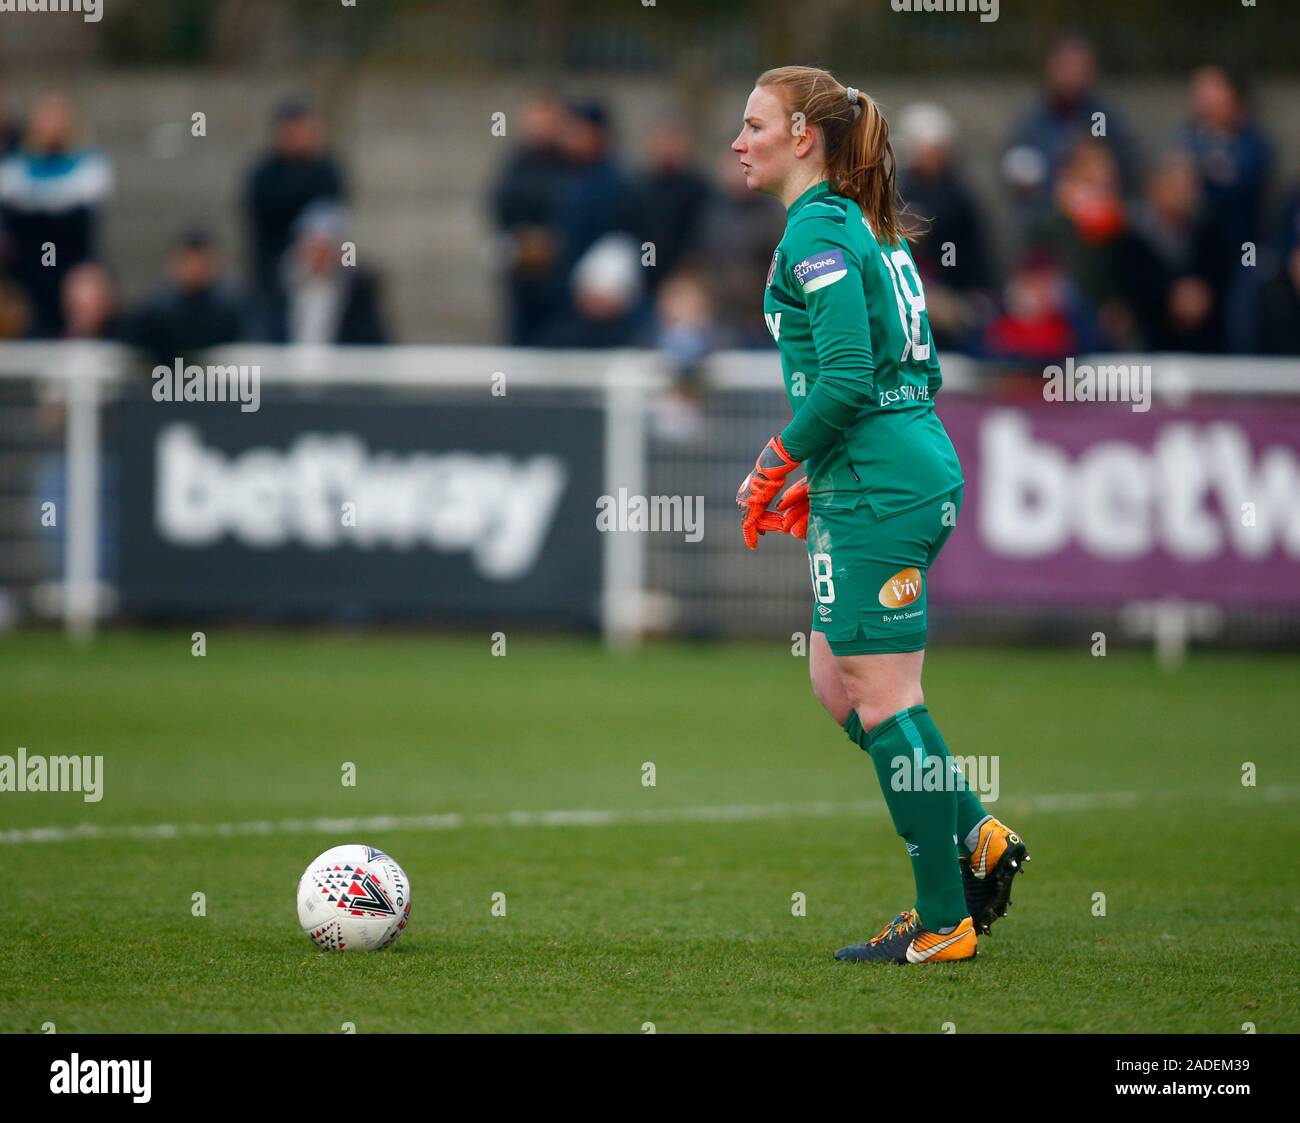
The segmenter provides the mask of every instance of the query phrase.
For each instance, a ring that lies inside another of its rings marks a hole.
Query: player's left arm
[[[801,407],[779,437],[790,458],[801,462],[828,449],[856,419],[874,396],[875,366],[861,260],[838,223],[819,217],[806,220],[807,235],[799,239],[799,254],[793,266],[796,284],[801,285],[818,360],[818,376]]]

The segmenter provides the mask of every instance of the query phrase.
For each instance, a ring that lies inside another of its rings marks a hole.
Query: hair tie
[[[858,118],[861,112],[861,107],[858,100],[860,92],[857,88],[852,87],[848,87],[846,91],[847,100],[853,110],[854,121]]]

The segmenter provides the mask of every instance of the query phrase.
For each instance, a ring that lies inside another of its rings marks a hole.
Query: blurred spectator
[[[646,165],[638,177],[637,206],[640,239],[653,244],[655,249],[655,266],[647,270],[647,284],[652,294],[677,268],[699,237],[700,221],[710,195],[709,185],[704,177],[690,166],[691,136],[687,123],[675,117],[664,117],[650,127],[645,139]]]
[[[896,131],[901,170],[900,192],[909,212],[924,222],[919,236],[912,244],[913,255],[925,285],[929,320],[940,349],[958,347],[992,314],[992,275],[978,205],[957,170],[954,153],[955,123],[946,111],[934,103],[913,103],[901,112]]]
[[[76,128],[71,105],[62,95],[52,94],[39,98],[31,112],[21,149],[0,162],[0,223],[5,229],[11,272],[26,293],[33,308],[29,336],[57,337],[63,330],[60,294],[63,278],[70,269],[94,257],[100,210],[112,189],[112,172],[107,158],[98,151],[74,147]]]
[[[702,365],[718,344],[718,330],[709,289],[703,277],[693,270],[682,270],[668,277],[660,284],[656,300],[654,345],[671,367],[673,381],[668,391],[653,400],[650,415],[652,431],[657,439],[677,443],[697,440],[708,435],[701,402],[702,390],[700,379]]]
[[[381,310],[378,280],[371,271],[359,265],[344,265],[343,243],[348,240],[349,217],[344,209],[332,203],[319,203],[306,210],[295,225],[293,243],[281,264],[280,287],[260,304],[265,319],[253,335],[272,343],[315,344],[381,344],[388,341]]]
[[[655,315],[655,346],[670,362],[678,381],[694,381],[702,363],[717,346],[718,334],[710,292],[702,278],[693,272],[684,271],[673,275],[662,283],[657,296]]]
[[[22,127],[19,121],[9,114],[2,80],[0,80],[0,158],[7,156],[16,151],[21,143],[22,133]]]
[[[1280,209],[1275,249],[1279,260],[1286,257],[1294,246],[1300,243],[1300,186],[1296,186],[1289,192]]]
[[[986,358],[1023,366],[1030,372],[1038,372],[1046,365],[1094,348],[1096,339],[1090,325],[1073,297],[1070,282],[1057,262],[1044,250],[1033,250],[1026,254],[1013,270],[1005,286],[1005,309],[986,326],[983,338],[983,353]]]
[[[1133,146],[1120,113],[1095,92],[1096,61],[1090,40],[1073,34],[1060,37],[1051,47],[1045,60],[1044,89],[1039,101],[1025,113],[1013,131],[1003,161],[1003,172],[1016,194],[1032,203],[1046,203],[1061,171],[1079,140],[1096,136],[1097,120],[1104,121],[1104,142],[1110,147],[1117,165],[1121,191],[1128,194],[1136,184],[1136,165]]]
[[[1053,193],[1053,209],[1031,229],[1031,245],[1046,249],[1055,261],[1059,261],[1097,317],[1106,346],[1122,349],[1142,349],[1148,341],[1163,285],[1158,263],[1141,239],[1130,228],[1112,148],[1101,141],[1079,141],[1062,170]]]
[[[559,248],[558,295],[549,323],[539,340],[542,346],[600,347],[626,345],[643,315],[643,278],[626,276],[627,251],[632,250],[635,270],[641,274],[640,249],[631,234],[635,229],[634,191],[611,153],[607,114],[599,103],[581,102],[568,107],[561,134],[567,168],[558,189],[552,226]],[[607,298],[621,304],[625,297],[634,303],[615,312],[606,306]],[[585,264],[586,272],[579,278],[579,268]]]
[[[256,289],[265,295],[278,288],[280,265],[292,239],[294,224],[310,204],[322,200],[342,201],[346,194],[342,172],[336,161],[325,151],[323,125],[315,106],[305,99],[295,98],[282,102],[274,111],[272,149],[257,161],[247,177],[246,200],[250,232],[250,261]]]
[[[5,231],[2,208],[0,211],[0,340],[24,338],[31,326],[31,306],[22,289],[10,276],[13,248]],[[0,168],[4,158],[15,152],[21,142],[21,127],[7,112],[3,80],[0,78]]]
[[[31,305],[21,287],[7,277],[0,275],[0,340],[14,340],[24,338],[28,333],[31,321]]]
[[[1283,259],[1281,270],[1263,288],[1259,300],[1257,350],[1264,355],[1300,356],[1300,244]]]
[[[560,243],[563,275],[568,278],[579,261],[599,239],[616,232],[635,232],[634,191],[611,152],[607,112],[598,102],[581,102],[570,106],[563,126],[562,145],[568,164],[556,201],[555,230]]]
[[[117,340],[124,337],[124,325],[119,314],[116,286],[107,268],[97,262],[86,262],[68,271],[63,283],[61,295],[64,324],[64,339]]]
[[[169,364],[193,351],[239,340],[241,336],[241,309],[239,299],[221,273],[221,262],[210,235],[206,231],[195,229],[186,232],[178,239],[169,255],[166,278],[142,306],[129,317],[126,334],[128,340],[148,353],[153,362]]]
[[[533,346],[545,330],[559,298],[559,249],[553,224],[557,196],[568,164],[559,144],[565,119],[565,105],[555,93],[545,91],[533,94],[521,108],[523,143],[505,162],[491,191],[491,211],[503,242],[503,261],[508,304],[508,338],[514,346]]]
[[[1227,290],[1225,315],[1227,345],[1234,351],[1250,351],[1253,331],[1252,305],[1257,269],[1242,264],[1243,242],[1259,243],[1263,198],[1272,159],[1270,145],[1250,119],[1249,101],[1241,80],[1219,66],[1204,66],[1193,73],[1189,87],[1192,121],[1179,136],[1197,166],[1209,213],[1213,215],[1222,255],[1235,261]]]
[[[736,155],[729,152],[719,160],[717,174],[719,186],[704,210],[698,262],[712,298],[719,335],[719,347],[768,348],[773,344],[762,314],[762,296],[777,244],[783,236],[786,210],[773,197],[750,190]]]
[[[1224,308],[1233,262],[1225,253],[1203,199],[1195,166],[1184,153],[1174,153],[1164,159],[1149,177],[1143,203],[1134,208],[1133,228],[1142,240],[1160,275],[1149,283],[1159,288],[1143,301],[1145,315],[1149,316],[1149,343],[1155,349],[1198,352],[1222,352],[1224,345]]]
[[[626,233],[609,233],[591,245],[573,271],[569,310],[553,323],[541,342],[546,346],[560,348],[598,348],[630,346],[637,341],[642,327],[641,302],[645,271],[640,262],[640,249],[634,238]]]
[[[1282,236],[1279,243],[1280,268],[1261,290],[1257,315],[1257,351],[1269,355],[1300,355],[1300,191],[1295,191],[1285,207]]]

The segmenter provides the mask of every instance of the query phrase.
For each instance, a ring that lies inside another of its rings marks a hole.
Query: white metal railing
[[[672,372],[658,353],[644,351],[537,351],[488,346],[284,347],[240,344],[205,352],[204,363],[258,366],[262,382],[269,385],[419,387],[491,390],[495,378],[503,374],[507,387],[589,389],[605,396],[605,478],[640,494],[647,477],[647,407],[672,382]],[[60,603],[65,626],[73,635],[90,635],[100,609],[98,584],[101,406],[130,371],[148,366],[121,345],[76,342],[27,342],[0,344],[0,379],[30,379],[65,400],[67,476],[66,544]],[[1154,395],[1175,403],[1191,395],[1300,395],[1300,361],[1274,358],[1160,354],[1082,356],[1077,363],[1149,364]],[[640,629],[646,567],[645,535],[604,535],[605,588],[602,595],[604,634],[616,645],[635,638]],[[721,353],[709,359],[707,384],[729,390],[778,390],[781,383],[775,351]],[[961,393],[979,388],[981,366],[959,355],[944,358],[945,388]]]
[[[362,384],[395,386],[486,385],[492,374],[501,370],[510,381],[530,386],[602,389],[611,379],[629,378],[649,388],[668,384],[672,375],[659,353],[641,350],[539,350],[489,346],[406,345],[337,347],[327,346],[240,344],[213,349],[204,354],[205,363],[258,364],[263,379],[272,383]],[[1076,357],[1078,363],[1150,364],[1156,392],[1247,395],[1300,395],[1300,360],[1283,357],[1164,354],[1097,354]],[[62,381],[73,374],[102,383],[116,383],[136,360],[121,344],[74,342],[7,342],[0,345],[0,376]],[[779,368],[774,350],[721,352],[708,360],[709,384],[729,389],[769,389],[779,385]],[[943,358],[945,388],[959,392],[975,389],[985,365],[954,353]]]

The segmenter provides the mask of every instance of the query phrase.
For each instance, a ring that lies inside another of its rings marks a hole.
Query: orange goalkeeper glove
[[[758,457],[753,470],[745,477],[737,492],[737,503],[744,514],[742,533],[749,549],[756,549],[758,535],[768,530],[781,530],[783,526],[775,512],[769,512],[767,508],[780,492],[788,476],[800,463],[789,457],[778,435],[770,440]]]
[[[778,504],[776,510],[781,516],[782,523],[781,530],[800,539],[806,539],[809,516],[808,477],[805,476],[789,488]]]

